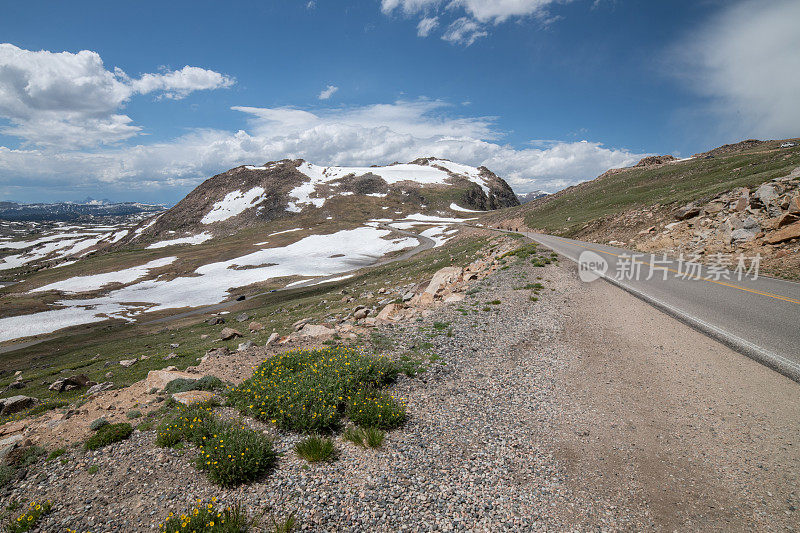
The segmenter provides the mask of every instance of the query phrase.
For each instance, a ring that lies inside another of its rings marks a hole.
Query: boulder
[[[238,337],[242,337],[242,333],[237,330],[232,328],[226,327],[221,332],[220,336],[223,341],[229,340]]]
[[[448,284],[458,280],[462,273],[462,268],[453,266],[451,267],[445,267],[436,272],[425,290],[420,296],[419,304],[423,305],[427,305],[433,302],[436,295]]]
[[[788,213],[781,215],[778,219],[776,224],[776,228],[781,228],[789,225],[800,220],[800,213],[797,214],[793,213]]]
[[[305,324],[300,332],[300,336],[307,337],[318,338],[320,337],[331,336],[335,334],[335,330],[322,325]]]
[[[147,378],[145,380],[145,389],[148,390],[155,388],[161,390],[171,381],[177,379],[197,380],[197,376],[187,372],[160,370],[154,370],[148,372]]]
[[[131,359],[129,360],[123,360],[119,361],[120,365],[126,368],[128,368],[134,365],[138,360],[136,359]]]
[[[57,392],[63,392],[73,390],[84,387],[90,384],[94,385],[85,374],[78,374],[66,378],[62,378],[57,380],[49,386],[49,390]]]
[[[241,323],[250,320],[251,316],[246,313],[242,313],[238,315],[237,314],[236,320]]]
[[[774,186],[769,184],[763,184],[756,189],[755,195],[760,201],[764,206],[769,206],[773,201],[777,199],[779,195],[778,192]]]
[[[414,296],[414,292],[410,291],[409,291],[404,294],[403,293],[402,300],[403,302],[407,302],[411,300]]]
[[[222,357],[227,356],[231,354],[230,350],[226,347],[217,347],[219,348],[214,348],[207,351],[205,355],[215,357]]]
[[[299,331],[301,329],[309,322],[310,322],[310,318],[306,318],[296,321],[295,323],[291,324],[295,331]]]
[[[674,215],[677,220],[683,220],[694,217],[700,214],[701,208],[692,204],[689,204],[677,210]]]
[[[770,233],[765,237],[764,241],[769,244],[776,244],[794,239],[800,238],[800,222],[796,222]]]
[[[268,339],[265,346],[269,346],[273,344],[279,340],[280,336],[275,332],[273,332]]]
[[[4,462],[6,458],[17,445],[25,439],[22,434],[16,434],[18,435],[13,435],[4,439],[0,440],[0,463]]]
[[[238,351],[245,351],[255,346],[255,343],[251,340],[247,340],[244,342],[239,344],[238,347]]]
[[[353,318],[357,320],[359,320],[365,318],[370,315],[370,311],[368,308],[362,307],[354,312],[353,314]]]
[[[800,214],[800,195],[795,195],[790,201],[787,209],[790,214]]]
[[[752,230],[744,229],[745,228],[733,230],[730,235],[731,242],[739,243],[751,241],[756,237],[757,233],[751,231]]]
[[[264,328],[263,324],[254,321],[249,324],[249,329],[251,332],[255,332],[262,331]]]
[[[172,394],[172,399],[184,405],[190,405],[205,402],[210,400],[214,397],[214,393],[210,391],[187,391],[185,392],[180,392]]]
[[[397,315],[402,312],[403,306],[399,304],[394,303],[390,303],[383,308],[376,316],[376,320],[379,321],[397,320],[398,319]]]
[[[225,322],[224,318],[218,317],[213,317],[209,319],[205,322],[209,325],[215,325],[224,324]]]
[[[750,199],[748,190],[745,190],[736,202],[733,208],[736,212],[744,212],[749,205]]]
[[[444,298],[444,302],[447,303],[455,303],[463,301],[465,299],[465,295],[462,293],[454,293]]]
[[[703,213],[708,215],[709,214],[713,214],[718,213],[724,210],[724,204],[717,202],[713,202],[706,205],[703,209]]]
[[[104,383],[99,383],[92,386],[87,390],[87,394],[90,395],[98,393],[111,388],[114,386],[113,382],[102,382]]]
[[[38,403],[39,400],[35,398],[21,395],[18,395],[1,399],[0,400],[0,416],[5,416],[16,413],[33,406]]]

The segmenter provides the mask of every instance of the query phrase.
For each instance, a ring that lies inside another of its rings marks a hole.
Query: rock
[[[219,348],[214,348],[207,351],[205,355],[213,357],[223,357],[228,356],[231,354],[230,350],[226,347],[217,347]]]
[[[251,316],[246,313],[242,313],[238,315],[237,314],[236,320],[241,323],[241,322],[245,322],[249,320],[250,320]]]
[[[737,212],[743,212],[749,206],[750,200],[749,194],[749,190],[745,190],[740,198],[736,202],[734,209]]]
[[[169,366],[161,370],[168,371],[176,371],[178,370],[177,367],[173,366]]]
[[[420,297],[420,304],[425,305],[432,303],[435,297],[446,285],[459,279],[463,270],[459,267],[444,267],[435,273],[430,283]]]
[[[22,395],[17,395],[1,399],[0,400],[0,416],[5,416],[16,413],[33,406],[38,403],[39,400],[35,398]]]
[[[201,334],[200,338],[201,340],[205,340],[209,338],[209,335],[207,334]]]
[[[689,204],[677,210],[674,215],[677,220],[683,220],[694,217],[700,214],[701,208],[692,204]]]
[[[264,328],[263,324],[254,321],[249,324],[249,329],[251,332],[255,332],[262,331]]]
[[[23,435],[19,434],[17,435],[13,435],[4,439],[0,440],[0,463],[4,462],[6,458],[17,445],[19,443],[24,440]]]
[[[455,293],[446,297],[444,300],[445,303],[455,303],[463,301],[465,299],[465,295],[461,293]]]
[[[171,381],[175,379],[182,379],[197,380],[196,376],[187,372],[160,370],[153,370],[148,372],[147,378],[145,380],[145,389],[148,390],[154,388],[161,390]]]
[[[776,224],[776,228],[781,228],[789,225],[800,220],[800,213],[797,214],[793,213],[787,213],[780,216]]]
[[[173,359],[178,357],[176,353],[172,352],[171,352],[162,359],[164,360],[168,360]]]
[[[178,343],[171,343],[170,346],[170,348],[175,349],[179,347],[181,345]]]
[[[359,322],[359,324],[365,327],[376,327],[377,325],[377,321],[376,317],[367,317]]]
[[[226,327],[221,332],[221,339],[224,341],[232,339],[238,337],[242,337],[242,334],[238,331],[232,328]]]
[[[335,334],[335,330],[322,325],[306,324],[300,332],[300,336],[307,337],[318,338],[320,337],[331,336]]]
[[[198,403],[206,402],[214,397],[214,393],[210,391],[187,391],[172,394],[172,399],[184,405],[190,405]]]
[[[291,324],[295,331],[298,331],[304,327],[310,320],[310,318],[307,318],[296,321],[295,323]]]
[[[244,351],[254,347],[255,343],[251,340],[247,340],[244,342],[239,344],[238,347],[238,351]]]
[[[224,324],[225,322],[224,318],[218,317],[213,317],[209,319],[205,322],[209,325],[215,325]]]
[[[139,357],[140,362],[141,361],[148,360],[149,358],[149,356],[145,355],[143,355]]]
[[[773,232],[772,232],[765,237],[764,241],[769,244],[776,244],[798,238],[800,238],[800,222],[795,222],[791,224]]]
[[[246,300],[246,296],[245,295],[241,295],[237,297],[236,296],[236,301],[242,301]]]
[[[795,195],[790,201],[787,209],[790,214],[800,214],[800,195]]]
[[[25,383],[20,380],[16,380],[10,384],[9,388],[17,389],[21,389],[25,387]]]
[[[401,304],[394,303],[390,303],[383,308],[378,314],[375,318],[377,321],[400,320],[404,306]]]
[[[747,242],[752,240],[756,238],[757,233],[747,229],[736,229],[731,232],[730,236],[731,242],[739,243],[743,242]]]
[[[761,231],[760,225],[758,221],[752,217],[747,217],[743,222],[742,228],[757,233]]]
[[[707,215],[714,214],[718,213],[724,210],[724,204],[720,202],[711,202],[703,208],[703,213]]]
[[[87,390],[87,394],[90,395],[98,393],[111,388],[114,386],[113,382],[105,382],[97,384],[92,386]]]
[[[403,294],[402,299],[403,302],[407,302],[411,300],[414,296],[414,293],[410,291]]]
[[[356,310],[354,314],[353,312],[353,317],[354,319],[359,320],[365,318],[370,315],[370,310],[367,308],[361,307],[363,308]]]
[[[648,228],[640,231],[639,230],[639,235],[644,235],[655,232],[656,230],[656,226],[652,226]]]
[[[763,184],[756,189],[755,195],[760,201],[764,206],[769,206],[772,202],[778,198],[778,193],[775,187],[769,184]]]
[[[119,361],[120,365],[127,368],[132,366],[139,360],[135,359],[132,359],[128,360],[123,360]]]
[[[73,390],[87,386],[89,383],[89,378],[82,374],[75,375],[65,378],[58,379],[49,386],[49,390],[57,392],[61,392]]]
[[[267,341],[265,346],[267,347],[271,345],[276,342],[281,337],[275,332],[273,332],[269,337]]]

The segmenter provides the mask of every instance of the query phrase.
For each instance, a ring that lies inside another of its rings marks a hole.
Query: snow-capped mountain
[[[141,213],[155,213],[164,209],[162,205],[152,205],[133,202],[115,203],[87,199],[87,202],[81,203],[68,202],[24,204],[12,202],[0,202],[0,220],[19,221],[89,221],[94,218],[105,217],[121,217]]]
[[[278,219],[299,218],[307,225],[331,220],[355,222],[375,218],[399,218],[403,215],[417,213],[445,216],[460,212],[482,211],[519,205],[519,200],[506,182],[484,167],[473,167],[438,158],[423,158],[404,164],[396,163],[385,166],[355,167],[320,166],[301,160],[285,160],[270,162],[260,166],[240,166],[206,180],[172,208],[157,217],[144,222],[118,245],[163,239],[192,238],[200,234],[206,239],[216,236],[229,235],[237,230]]]

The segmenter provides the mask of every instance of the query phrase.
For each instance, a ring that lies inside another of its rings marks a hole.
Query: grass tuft
[[[133,429],[130,423],[118,423],[116,424],[108,424],[103,426],[93,435],[87,439],[84,445],[87,450],[95,450],[100,448],[126,439],[132,434]]]
[[[329,437],[315,436],[310,436],[295,444],[295,452],[302,458],[310,462],[332,461],[335,457],[336,451],[333,440]]]

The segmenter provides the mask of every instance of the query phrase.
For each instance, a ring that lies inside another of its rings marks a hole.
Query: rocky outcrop
[[[34,406],[38,403],[38,399],[22,395],[17,395],[11,397],[0,399],[0,416],[7,416]]]
[[[633,166],[636,167],[646,167],[653,166],[662,165],[669,162],[678,160],[674,156],[670,155],[661,155],[657,156],[650,156],[643,158]]]

